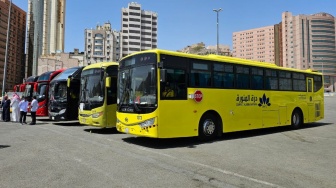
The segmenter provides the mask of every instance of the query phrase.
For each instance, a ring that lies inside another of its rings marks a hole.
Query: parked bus
[[[78,106],[80,90],[80,82],[81,74],[83,67],[73,67],[66,70],[59,74],[50,82],[49,87],[49,102],[48,109],[49,119],[57,121],[74,120],[78,119]]]
[[[79,112],[78,117],[80,124],[105,128],[110,127],[115,127],[116,123],[116,103],[117,79],[118,63],[112,62],[106,62],[102,63],[98,63],[89,65],[84,68],[81,74],[81,86],[80,93]]]
[[[223,133],[280,126],[290,125],[294,128],[299,128],[302,124],[320,120],[324,118],[324,105],[323,82],[322,74],[311,70],[298,70],[290,68],[279,67],[274,64],[216,55],[203,56],[162,50],[150,50],[135,53],[123,58],[119,63],[118,89],[117,130],[121,132],[141,136],[159,138],[188,137],[197,136],[204,140],[213,139]]]
[[[34,87],[39,77],[40,76],[31,76],[27,78],[24,84],[24,89],[23,96],[28,97],[28,101],[31,102],[32,98],[36,93],[34,93]]]
[[[48,103],[49,99],[48,95],[49,91],[49,84],[53,78],[57,76],[57,75],[61,73],[66,69],[61,69],[59,70],[53,71],[49,71],[44,73],[40,75],[36,83],[35,84],[34,89],[36,92],[37,99],[38,103],[38,109],[36,112],[36,116],[48,116]]]
[[[25,88],[25,83],[20,84],[14,85],[13,91],[16,92],[24,92]]]

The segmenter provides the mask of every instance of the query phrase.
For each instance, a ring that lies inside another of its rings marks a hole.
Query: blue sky
[[[219,43],[232,46],[232,34],[233,32],[268,26],[281,22],[281,13],[285,11],[291,12],[295,15],[302,14],[312,14],[320,12],[326,12],[336,17],[336,0],[137,0],[143,10],[149,10],[158,13],[158,48],[170,50],[178,50],[194,43],[203,42],[207,45],[216,45],[216,14],[213,9],[223,8],[219,15]],[[129,0],[67,0],[66,9],[65,38],[65,52],[72,52],[74,48],[79,48],[80,52],[84,50],[84,30],[87,28],[95,28],[97,24],[102,24],[108,21],[112,24],[112,28],[116,30],[121,30],[121,7],[128,7]],[[28,6],[27,0],[12,0],[12,2],[27,12]]]

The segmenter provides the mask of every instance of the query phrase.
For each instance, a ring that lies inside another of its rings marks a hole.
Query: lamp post
[[[322,77],[324,74],[324,64],[323,57],[321,57],[322,69]]]
[[[6,42],[5,57],[4,68],[3,75],[2,92],[2,96],[4,96],[6,87],[7,68],[8,60],[8,52],[9,40],[10,30],[10,26],[11,12],[12,0],[10,0],[8,15],[7,32]]]
[[[218,16],[220,11],[222,11],[222,9],[220,8],[218,9],[213,9],[213,11],[217,13],[217,52],[216,52],[218,56],[219,52],[219,17]]]

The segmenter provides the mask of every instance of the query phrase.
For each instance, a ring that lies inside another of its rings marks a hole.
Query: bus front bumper
[[[67,119],[66,116],[66,109],[64,109],[58,112],[59,113],[55,112],[50,112],[49,110],[48,114],[49,112],[49,119],[53,120],[54,121],[63,121]]]
[[[142,128],[140,125],[130,125],[132,126],[125,125],[121,123],[117,123],[116,127],[117,131],[128,134],[139,136],[147,137],[158,138],[157,131],[157,125],[154,125]]]
[[[80,115],[78,118],[80,124],[88,125],[91,126],[92,124],[92,120],[91,116],[87,117],[84,117]]]

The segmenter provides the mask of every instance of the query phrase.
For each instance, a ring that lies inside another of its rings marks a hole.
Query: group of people
[[[12,122],[18,122],[22,124],[27,124],[26,121],[26,117],[29,105],[27,97],[22,97],[22,100],[15,92],[10,100],[6,94],[3,99],[1,104],[2,110],[2,120],[6,122],[10,122],[12,118]],[[35,125],[36,123],[36,112],[38,108],[38,103],[35,96],[34,96],[32,101],[30,105],[30,111],[32,120],[30,124],[31,125]],[[10,114],[10,108],[12,108],[12,114]]]

